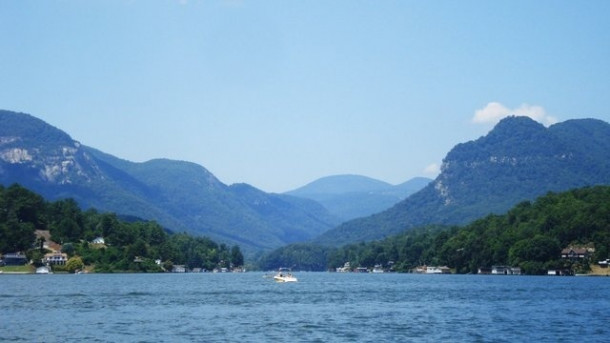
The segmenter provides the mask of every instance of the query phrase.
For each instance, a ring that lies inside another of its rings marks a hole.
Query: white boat
[[[382,266],[378,264],[374,266],[372,273],[384,273],[384,270]]]
[[[40,266],[42,267],[38,267],[35,272],[37,274],[52,274],[50,267],[46,266]]]
[[[283,268],[280,268],[279,272],[274,276],[274,280],[277,282],[297,282],[298,280],[290,271]]]
[[[296,277],[289,273],[285,274],[283,273],[279,273],[273,277],[276,282],[297,282],[298,280]]]

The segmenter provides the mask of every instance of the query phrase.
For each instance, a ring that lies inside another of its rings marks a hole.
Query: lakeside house
[[[338,267],[336,268],[336,272],[351,272],[351,269],[350,262],[345,262],[344,266],[342,267]]]
[[[49,253],[45,254],[42,262],[45,264],[52,265],[65,265],[68,260],[67,253],[53,252],[53,253]]]
[[[7,253],[3,255],[2,262],[4,265],[13,266],[25,265],[28,261],[26,255],[20,252],[17,252],[13,253]]]
[[[520,267],[500,266],[492,266],[491,270],[491,274],[494,275],[521,275],[521,269]]]
[[[432,274],[450,274],[451,272],[450,268],[446,266],[420,266],[415,268],[415,273]]]
[[[595,251],[595,249],[591,247],[575,246],[570,246],[561,250],[561,258],[566,259],[574,260],[583,259],[588,259]]]
[[[186,273],[186,269],[185,265],[174,265],[172,269],[172,273]]]
[[[368,269],[365,267],[358,267],[354,269],[353,272],[358,273],[368,273]]]

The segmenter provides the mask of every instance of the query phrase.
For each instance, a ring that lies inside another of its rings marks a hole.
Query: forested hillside
[[[194,237],[184,233],[169,233],[154,221],[123,220],[113,213],[101,213],[93,209],[82,211],[74,200],[66,199],[53,202],[45,201],[41,196],[16,184],[5,188],[0,185],[0,253],[26,252],[27,258],[37,264],[41,264],[41,258],[51,250],[43,248],[42,238],[36,239],[35,230],[48,230],[52,241],[60,244],[59,248],[71,258],[76,258],[97,272],[133,271],[148,272],[157,272],[171,269],[173,265],[184,265],[188,268],[203,268],[209,270],[219,267],[243,266],[244,261],[239,247],[219,244],[205,237]],[[91,244],[96,237],[104,238],[104,244]],[[154,260],[162,260],[162,265],[155,264]]]
[[[610,185],[610,124],[599,120],[589,119],[570,120],[546,127],[527,117],[507,117],[501,121],[486,135],[476,140],[456,145],[447,155],[443,161],[440,175],[422,190],[386,211],[367,217],[347,222],[334,229],[328,231],[316,239],[317,243],[338,246],[348,243],[377,240],[413,228],[428,225],[463,225],[489,214],[502,214],[521,201],[531,201],[551,191],[558,192],[581,187],[599,185]]]
[[[460,273],[476,273],[478,268],[496,265],[507,265],[521,268],[525,274],[543,274],[548,269],[560,269],[586,273],[590,261],[604,260],[610,257],[610,186],[595,186],[559,193],[549,193],[532,202],[528,201],[521,202],[503,215],[490,215],[461,227],[421,227],[380,241],[347,245],[339,248],[324,247],[311,244],[292,245],[275,251],[261,260],[262,269],[272,269],[279,266],[291,266],[306,270],[334,269],[348,262],[355,267],[360,266],[370,268],[378,264],[396,271],[408,271],[420,265],[446,265]],[[561,250],[571,246],[589,247],[594,250],[589,259],[575,261],[561,258]]]
[[[176,231],[185,231],[193,235],[204,235],[217,241],[232,245],[238,245],[250,256],[291,243],[310,239],[337,225],[340,221],[328,213],[326,209],[315,201],[279,194],[266,193],[251,186],[242,184],[229,186],[223,183],[204,167],[194,163],[159,158],[140,163],[126,161],[75,141],[66,133],[28,114],[0,110],[0,185],[8,186],[16,182],[50,200],[72,198],[84,209],[90,208],[152,220]]]

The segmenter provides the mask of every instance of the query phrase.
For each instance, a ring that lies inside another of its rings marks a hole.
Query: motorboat
[[[290,273],[279,273],[274,276],[274,280],[277,282],[297,282],[298,280],[297,278]]]
[[[40,266],[42,267],[38,267],[35,272],[37,274],[52,274],[50,267],[46,266]]]
[[[290,271],[282,268],[280,268],[280,269],[276,275],[274,276],[274,280],[277,282],[297,282],[298,280]]]
[[[378,265],[375,265],[372,271],[372,273],[384,273],[384,270],[382,265],[376,264]]]

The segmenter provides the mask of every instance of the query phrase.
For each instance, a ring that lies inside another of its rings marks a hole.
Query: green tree
[[[71,256],[74,254],[75,250],[75,248],[73,244],[71,243],[65,243],[62,247],[61,251],[69,256]]]
[[[543,263],[552,260],[557,260],[560,256],[561,249],[557,240],[543,235],[536,235],[534,238],[521,240],[515,243],[509,251],[509,260],[511,264],[515,266],[520,265],[524,262],[539,262]]]
[[[232,247],[231,252],[231,262],[235,267],[239,267],[244,265],[244,259],[243,255],[240,250],[239,246],[236,245]]]
[[[35,241],[35,226],[30,222],[20,222],[13,217],[4,225],[0,227],[0,251],[7,252],[11,252],[26,251],[30,249]]]
[[[65,267],[68,272],[73,273],[84,268],[84,264],[80,256],[72,256],[67,262]]]
[[[131,260],[132,260],[136,257],[147,257],[148,255],[148,249],[147,245],[143,239],[139,238],[138,238],[135,243],[129,246],[128,245],[127,253],[127,257]]]
[[[12,213],[18,222],[28,222],[38,228],[43,229],[45,225],[44,214],[45,203],[42,197],[17,184],[14,184],[5,190],[5,207],[4,212],[8,213],[8,219]]]

